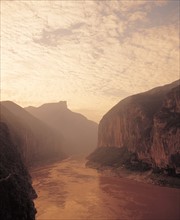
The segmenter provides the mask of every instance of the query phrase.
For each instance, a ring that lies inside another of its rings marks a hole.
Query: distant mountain
[[[111,109],[108,113],[104,115],[99,125],[98,138],[98,149],[89,156],[89,160],[102,164],[111,165],[115,164],[121,166],[120,165],[125,164],[133,168],[138,167],[142,167],[146,169],[148,167],[157,167],[161,169],[166,169],[170,172],[174,172],[178,173],[180,168],[180,91],[180,81],[174,81],[176,82],[160,87],[156,88],[146,92],[131,96],[121,101]]]
[[[67,153],[71,154],[88,153],[92,151],[96,147],[97,143],[97,129],[98,125],[94,122],[89,120],[81,114],[73,112],[72,111],[68,109],[67,104],[65,101],[61,101],[58,103],[51,103],[45,104],[39,107],[29,107],[25,108],[26,110],[37,118],[41,120],[58,133],[63,135],[66,141],[65,147],[63,150]]]
[[[31,184],[31,179],[29,174],[22,160],[21,155],[17,146],[13,142],[11,138],[10,133],[6,124],[1,122],[0,123],[0,219],[5,220],[18,220],[22,219],[35,220],[36,209],[35,209],[33,201],[36,198],[36,194]]]
[[[27,164],[33,164],[41,162],[45,162],[49,160],[57,158],[61,159],[65,156],[62,152],[62,135],[58,137],[48,126],[33,116],[24,109],[14,103],[10,101],[4,101],[0,103],[0,108],[1,112],[0,117],[0,122],[6,123],[10,131],[13,141],[13,143],[19,147],[24,159]]]

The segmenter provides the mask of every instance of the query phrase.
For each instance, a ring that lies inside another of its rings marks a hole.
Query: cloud
[[[37,43],[48,46],[57,46],[59,39],[60,38],[65,38],[72,35],[72,31],[68,29],[59,28],[59,29],[49,31],[44,29],[42,31],[41,37],[39,38],[35,38],[32,40],[36,43]]]
[[[10,99],[24,106],[29,105],[39,105],[46,102],[53,102],[61,100],[67,100],[71,109],[81,109],[89,115],[92,109],[94,119],[96,111],[97,115],[96,120],[100,119],[100,112],[103,114],[119,101],[129,95],[147,90],[159,85],[165,84],[177,79],[179,72],[179,63],[178,59],[179,53],[178,19],[177,4],[167,1],[67,1],[5,1],[0,4],[2,4],[2,19],[1,23],[2,35],[1,81],[2,86],[1,95],[2,99]]]

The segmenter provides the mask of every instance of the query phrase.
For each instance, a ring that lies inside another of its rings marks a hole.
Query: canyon
[[[45,110],[48,105],[48,114],[54,117],[49,117],[45,114],[44,120],[39,119],[17,104],[11,101],[2,101],[0,104],[1,115],[0,113],[0,191],[0,205],[1,209],[0,214],[0,219],[5,220],[35,220],[35,216],[37,211],[34,205],[34,199],[41,195],[37,194],[35,190],[32,186],[31,171],[40,167],[44,167],[57,161],[61,161],[68,157],[68,154],[83,154],[88,152],[95,147],[97,135],[97,124],[87,119],[82,115],[72,112],[68,110],[65,102],[58,103],[53,109],[57,113],[52,112],[52,104],[45,104]],[[69,132],[72,139],[70,144],[69,139],[64,138],[64,134]],[[56,124],[56,128],[61,127],[61,131],[50,126]],[[75,138],[75,142],[73,145],[73,138]],[[87,144],[84,143],[87,138]],[[52,124],[50,122],[52,118]],[[75,133],[73,137],[71,135]],[[56,184],[54,181],[54,187]],[[56,123],[54,122],[58,119]]]
[[[0,125],[0,186],[0,204],[4,211],[0,213],[1,219],[17,220],[21,219],[34,220],[37,208],[37,219],[93,219],[97,218],[104,219],[149,219],[171,219],[176,220],[180,218],[179,208],[180,196],[179,192],[180,182],[179,176],[180,170],[180,91],[179,80],[168,85],[156,88],[149,91],[128,97],[120,102],[104,115],[100,122],[99,126],[82,115],[71,111],[64,100],[57,103],[47,103],[39,107],[32,107],[23,108],[10,101],[4,101],[0,103],[1,112]],[[151,170],[154,174],[152,182],[148,180]],[[156,183],[174,188],[155,186]],[[159,172],[164,177],[157,181]],[[169,177],[171,178],[169,183],[165,184]],[[35,206],[33,201],[36,197]],[[85,156],[89,155],[85,160]]]

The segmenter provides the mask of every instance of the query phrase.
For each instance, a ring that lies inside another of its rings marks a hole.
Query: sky
[[[114,0],[104,1],[82,1],[32,0],[1,0],[1,89],[1,100],[10,100],[23,107],[32,106],[39,106],[45,103],[57,102],[66,100],[70,109],[83,114],[90,119],[99,122],[103,115],[121,100],[133,94],[149,90],[154,87],[170,83],[178,79],[180,70],[179,61],[179,1],[174,0],[168,1],[158,0],[138,1],[134,0],[118,1]]]

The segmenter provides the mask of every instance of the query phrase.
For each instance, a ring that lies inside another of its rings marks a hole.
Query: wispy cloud
[[[98,120],[100,113],[104,113],[123,98],[134,93],[141,92],[156,86],[171,82],[179,77],[179,38],[178,34],[179,28],[179,13],[178,9],[179,5],[179,1],[64,1],[2,1],[1,14],[2,47],[1,50],[1,87],[1,99],[10,99],[24,106],[29,105],[39,105],[45,102],[51,102],[62,100],[67,100],[71,109],[82,109],[83,113],[87,112],[89,117],[87,109],[91,110],[93,119]],[[94,115],[97,111],[97,117]]]

